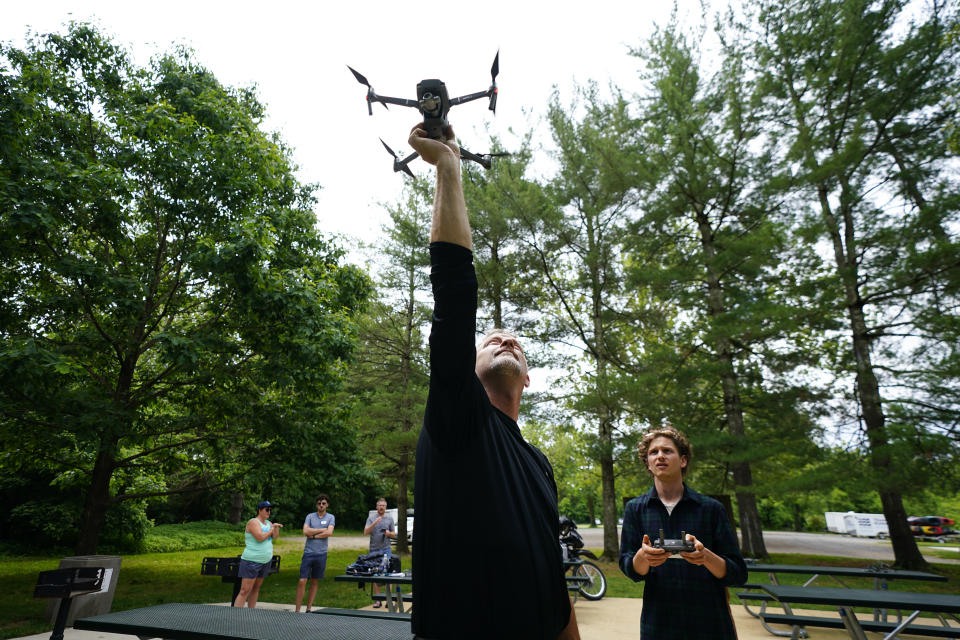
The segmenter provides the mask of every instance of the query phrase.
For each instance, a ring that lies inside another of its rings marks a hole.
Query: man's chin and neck
[[[654,482],[658,495],[663,495],[682,494],[683,490],[683,475],[668,475],[654,476]]]
[[[525,383],[525,377],[520,369],[518,368],[506,375],[502,368],[488,370],[484,375],[478,376],[492,405],[515,420],[518,418],[518,410]]]

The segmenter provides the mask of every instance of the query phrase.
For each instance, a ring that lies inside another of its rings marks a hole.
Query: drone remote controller
[[[671,554],[675,554],[683,552],[691,552],[695,551],[695,547],[694,543],[686,540],[686,532],[682,530],[680,539],[664,539],[664,532],[662,528],[659,531],[659,538],[653,544],[653,548],[663,549],[667,551]]]
[[[447,115],[451,107],[482,98],[489,99],[489,109],[495,113],[498,94],[496,79],[499,72],[499,51],[491,68],[492,83],[487,90],[453,98],[449,97],[445,83],[438,79],[426,79],[417,84],[417,100],[378,95],[364,76],[352,68],[348,66],[357,81],[367,87],[368,114],[373,116],[373,103],[378,102],[386,109],[388,103],[418,109],[423,119],[424,127],[430,139],[445,140],[444,132],[448,125]],[[460,146],[461,159],[474,161],[487,169],[491,168],[491,157],[508,155],[503,153],[474,154]],[[407,164],[419,156],[416,152],[401,160],[393,150],[381,139],[382,144],[394,159],[394,172],[403,171],[413,178],[413,174]]]

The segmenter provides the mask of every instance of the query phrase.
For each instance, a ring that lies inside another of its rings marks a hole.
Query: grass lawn
[[[171,602],[210,603],[229,602],[233,584],[221,582],[218,577],[200,575],[201,560],[206,556],[237,556],[242,547],[233,546],[192,551],[130,555],[124,555],[112,609],[117,611]],[[15,638],[49,631],[53,628],[44,621],[47,600],[32,598],[38,572],[58,568],[60,557],[0,557],[0,581],[5,595],[0,600],[0,639]],[[335,583],[332,578],[343,573],[346,566],[355,561],[361,550],[332,550],[328,553],[327,576],[320,584],[314,606],[357,608],[370,604],[368,592],[348,583]],[[294,602],[299,566],[302,554],[303,537],[285,536],[275,543],[275,551],[282,556],[280,572],[266,579],[261,589],[260,600],[270,602]],[[407,556],[402,561],[405,568],[410,566]]]
[[[918,544],[924,554],[948,559],[960,560],[960,551],[955,550],[960,546],[960,541],[944,544],[920,542]]]

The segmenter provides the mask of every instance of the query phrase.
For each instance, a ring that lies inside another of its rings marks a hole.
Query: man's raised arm
[[[444,131],[445,141],[430,139],[420,123],[412,129],[407,143],[428,163],[435,166],[437,179],[430,242],[446,242],[472,249],[471,232],[461,182],[461,167],[459,147],[456,142],[452,127],[448,125]]]

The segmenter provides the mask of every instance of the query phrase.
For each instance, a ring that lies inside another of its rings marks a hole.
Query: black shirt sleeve
[[[485,392],[475,374],[476,344],[477,281],[470,250],[458,245],[442,242],[435,242],[430,244],[431,266],[431,278],[434,300],[434,308],[430,338],[430,387],[424,424],[435,446],[443,449],[461,442],[475,432],[478,424],[485,424],[490,404],[482,402]]]

